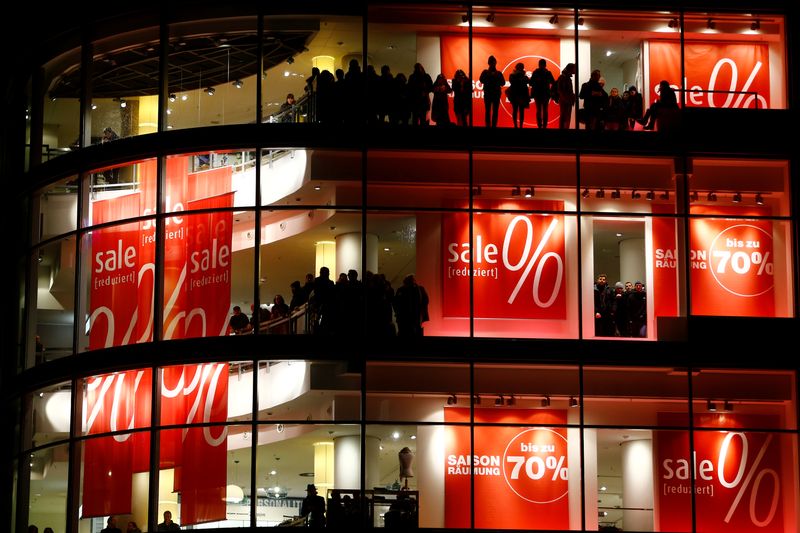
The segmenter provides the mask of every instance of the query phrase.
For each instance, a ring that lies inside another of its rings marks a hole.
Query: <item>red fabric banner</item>
[[[138,248],[138,223],[129,223],[99,229],[92,231],[91,238],[90,322],[89,349],[98,349],[129,344],[136,320],[137,294],[137,276],[141,260]],[[138,216],[140,195],[136,193],[95,202],[92,207],[92,224],[98,224],[132,218]]]
[[[710,413],[695,416],[695,426],[705,428],[726,428],[719,431],[694,431],[694,450],[690,461],[688,431],[654,431],[654,455],[656,463],[656,531],[690,531],[692,527],[691,516],[691,475],[695,478],[695,494],[697,531],[783,533],[783,493],[790,489],[783,484],[791,483],[781,468],[781,439],[774,434],[740,431],[734,429],[741,427],[774,427],[775,421],[766,416]],[[686,415],[675,413],[659,413],[658,425],[686,425]]]
[[[653,217],[651,222],[652,232],[652,239],[653,287],[649,289],[654,299],[654,313],[655,317],[664,316],[679,316],[678,303],[679,286],[678,271],[679,261],[677,243],[677,235],[678,227],[676,219]],[[653,209],[654,213],[661,211],[656,204]],[[666,210],[671,208],[665,205]]]
[[[485,126],[485,110],[483,96],[483,86],[479,80],[481,72],[488,67],[487,60],[490,55],[494,55],[497,60],[496,68],[502,71],[508,87],[509,75],[513,72],[516,64],[520,62],[524,63],[527,75],[537,68],[539,59],[544,59],[555,80],[561,72],[560,57],[560,39],[514,36],[492,36],[479,34],[473,36],[472,44],[473,52],[472,74],[473,98],[472,102],[473,126]],[[467,36],[457,35],[442,35],[441,40],[441,60],[442,70],[450,83],[457,69],[462,69],[469,77],[469,42]],[[503,91],[501,97],[498,127],[512,127],[512,108]],[[559,105],[551,101],[548,110],[548,127],[558,128]],[[526,110],[525,125],[536,126],[535,104],[531,103],[531,107]],[[453,107],[451,102],[451,121],[455,122]],[[433,80],[439,73],[430,73]]]
[[[470,449],[470,431],[468,426],[446,427],[445,490],[445,528],[470,528],[470,476],[474,475],[475,528],[487,529],[569,529],[568,470],[567,435],[564,428],[484,426],[474,426],[475,449]],[[566,424],[566,412],[562,410],[538,409],[494,409],[476,408],[474,412],[476,422],[527,424]],[[467,408],[448,408],[444,412],[446,423],[469,422],[471,411]]]
[[[138,432],[104,437],[87,439],[84,446],[84,468],[82,514],[83,518],[131,513],[132,477],[134,471],[147,471],[149,464],[149,433]],[[91,435],[146,427],[150,426],[151,383],[149,370],[136,370],[126,372],[96,376],[87,380],[84,410],[86,434]]]
[[[565,240],[563,215],[535,215],[521,211],[517,213],[475,213],[473,221],[474,246],[469,245],[469,215],[465,213],[449,213],[443,215],[443,315],[450,317],[469,317],[469,304],[470,255],[474,249],[473,263],[474,313],[477,318],[562,319],[566,317]],[[525,210],[563,211],[563,201],[531,201],[524,204]],[[524,206],[504,202],[477,202],[475,208],[520,209]]]
[[[686,106],[692,107],[753,108],[757,106],[762,109],[769,108],[770,94],[769,67],[769,48],[766,43],[702,41],[687,41],[684,47],[685,81],[680,84],[681,68],[680,42],[675,41],[649,41],[649,103],[656,102],[658,84],[663,80],[667,80],[673,88],[686,88]]]
[[[185,283],[187,271],[187,262],[186,217],[183,213],[186,208],[186,202],[188,182],[188,157],[168,157],[166,171],[166,210],[173,214],[165,219],[164,232],[164,303],[163,324],[165,340],[183,338],[186,303]]]
[[[772,222],[768,220],[719,219],[703,218],[690,220],[691,274],[691,308],[694,315],[775,317],[775,309]],[[692,208],[695,214],[709,213],[741,217],[770,214],[766,208],[726,208],[715,207],[706,209],[702,206]]]

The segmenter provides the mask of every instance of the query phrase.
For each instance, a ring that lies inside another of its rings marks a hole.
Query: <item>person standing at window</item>
[[[524,64],[520,62],[516,64],[514,72],[510,74],[509,79],[510,85],[507,91],[508,97],[512,106],[512,116],[515,128],[523,128],[524,124],[524,117],[525,109],[529,107],[530,101],[530,94],[528,88],[530,81],[526,73]]]
[[[572,110],[576,100],[573,85],[572,77],[575,73],[575,67],[574,63],[568,63],[561,73],[557,81],[557,86],[559,109],[560,113],[559,122],[560,129],[569,129],[572,116]]]
[[[491,54],[488,59],[488,68],[483,70],[480,76],[480,81],[483,85],[485,112],[485,126],[494,128],[497,127],[501,90],[505,83],[505,79],[503,73],[497,70],[496,66],[497,62],[496,58]]]
[[[536,108],[537,127],[541,129],[547,127],[549,120],[549,104],[551,95],[556,88],[556,82],[552,74],[546,67],[546,59],[540,59],[538,63],[538,68],[534,70],[531,76],[530,82],[532,89],[532,95],[535,102]]]

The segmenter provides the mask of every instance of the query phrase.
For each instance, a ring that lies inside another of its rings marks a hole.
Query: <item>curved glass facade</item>
[[[332,7],[148,16],[117,32],[121,19],[48,49],[21,77],[28,106],[25,164],[23,247],[17,255],[13,329],[2,371],[13,444],[8,447],[4,528],[75,533],[111,527],[165,531],[171,519],[183,529],[251,529],[276,526],[612,531],[794,531],[800,528],[797,367],[778,352],[797,322],[797,154],[768,127],[790,117],[789,9],[766,7],[764,12],[636,9],[621,12],[604,7],[364,3]],[[764,129],[762,139],[734,140],[733,124]]]

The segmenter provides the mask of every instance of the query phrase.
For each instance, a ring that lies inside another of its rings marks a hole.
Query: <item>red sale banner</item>
[[[768,220],[704,219],[690,220],[691,250],[691,313],[698,315],[775,317],[775,309],[772,222]],[[729,208],[729,214],[739,216],[768,214],[766,210]],[[702,214],[705,210],[701,206],[693,208],[695,213]],[[726,214],[716,207],[711,211],[715,214]]]
[[[470,528],[470,477],[474,476],[475,528],[506,529],[569,529],[568,474],[566,429],[560,428],[491,427],[483,426],[474,427],[475,448],[471,450],[469,427],[459,426],[446,428],[445,493],[445,528]],[[476,408],[474,412],[475,422],[529,424],[566,424],[566,412],[562,410],[494,409]],[[449,408],[445,409],[445,422],[469,422],[470,412],[468,408]]]
[[[654,299],[654,316],[678,316],[679,312],[678,307],[679,282],[678,273],[677,232],[679,227],[675,218],[653,217],[651,223],[652,233],[652,242],[653,286],[650,290]],[[670,211],[670,207],[665,205],[663,209],[658,205],[653,205],[653,212]]]
[[[473,278],[475,318],[562,319],[566,318],[564,217],[560,215],[540,215],[520,213],[475,213],[473,220],[474,245],[469,244],[469,215],[465,213],[450,213],[443,215],[443,315],[451,317],[469,317],[469,277]],[[525,203],[525,210],[563,211],[563,203],[559,201],[533,201]],[[493,208],[516,209],[520,205],[476,203],[476,208]],[[473,263],[470,271],[470,256]]]
[[[149,464],[149,433],[141,432],[85,440],[84,451],[84,468],[82,514],[83,518],[118,514],[130,514],[133,473],[147,471]],[[97,376],[87,380],[84,404],[84,425],[87,436],[150,426],[151,375],[149,370],[137,370],[119,373]]]
[[[695,479],[694,495],[696,508],[697,531],[721,533],[728,532],[744,533],[749,532],[773,533],[783,532],[781,445],[779,439],[771,434],[734,430],[739,427],[770,427],[774,422],[767,422],[767,417],[754,415],[708,414],[695,416],[695,425],[705,428],[728,428],[723,430],[694,432],[694,450],[689,460],[689,440],[687,431],[654,431],[654,451],[656,463],[656,531],[691,531],[691,476]],[[659,413],[659,425],[686,424],[686,415],[672,413]]]
[[[232,211],[225,211],[191,216],[188,228],[188,244],[189,268],[187,284],[187,304],[188,310],[185,321],[185,337],[204,337],[210,335],[219,336],[225,334],[229,317],[231,280]],[[234,193],[228,193],[218,196],[189,202],[189,210],[232,207]]]
[[[129,344],[136,319],[138,276],[140,261],[138,245],[138,223],[129,223],[124,225],[112,226],[93,231],[91,235],[92,252],[89,322],[89,349],[98,349]],[[131,218],[138,216],[140,195],[136,193],[107,200],[98,201],[93,204],[92,223],[98,224]]]
[[[181,522],[187,525],[225,519],[225,488],[227,484],[227,427],[207,426],[161,431],[160,468],[175,468],[175,490],[181,492]],[[132,476],[133,472],[146,472],[149,467],[149,432],[138,432],[86,440],[84,456],[83,517],[129,514],[131,510]],[[161,395],[161,425],[175,425],[222,423],[227,422],[228,376],[226,363],[203,364],[164,368]],[[88,435],[129,430],[150,426],[151,382],[149,369],[97,376],[88,380],[84,406],[85,426]]]
[[[524,63],[527,75],[537,68],[539,59],[544,59],[555,80],[561,72],[560,59],[560,40],[546,38],[474,35],[472,41],[472,50],[473,58],[472,67],[473,105],[472,110],[474,126],[485,126],[485,110],[483,98],[483,86],[479,80],[481,72],[488,67],[487,59],[493,54],[497,60],[497,69],[502,71],[508,87],[509,75],[513,72],[517,63]],[[461,69],[469,76],[469,42],[467,36],[455,35],[442,35],[441,40],[441,60],[442,70],[448,80],[452,80],[456,70]],[[499,127],[512,127],[512,108],[503,91],[498,122]],[[558,128],[559,105],[550,101],[548,115],[549,120],[548,127]],[[525,125],[536,126],[535,106],[531,102],[531,107],[526,114]],[[451,115],[451,120],[455,123],[455,118]],[[434,79],[436,73],[431,73]]]
[[[770,89],[769,76],[769,49],[766,43],[695,42],[689,41],[685,43],[684,50],[685,80],[681,86],[681,62],[680,43],[675,41],[649,41],[649,97],[651,103],[656,101],[658,86],[661,80],[667,80],[673,88],[682,88],[686,90],[686,106],[693,107],[749,108],[769,108]]]

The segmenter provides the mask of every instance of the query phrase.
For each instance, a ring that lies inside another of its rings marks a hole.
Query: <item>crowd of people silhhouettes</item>
[[[308,320],[309,333],[324,335],[356,333],[361,332],[362,324],[368,334],[380,336],[423,336],[423,323],[429,320],[428,311],[429,297],[424,287],[418,284],[413,274],[405,276],[401,285],[396,291],[384,274],[377,274],[367,271],[363,281],[359,279],[357,271],[353,269],[340,274],[335,283],[330,277],[330,269],[322,266],[317,277],[310,273],[306,275],[304,284],[296,280],[290,284],[292,296],[290,302],[286,304],[282,295],[275,295],[271,309],[251,307],[250,319],[236,305],[229,320],[229,334],[249,334],[262,325],[269,325],[269,333],[291,333],[289,321],[280,319],[289,318],[299,310],[305,310]]]
[[[458,126],[467,126],[472,112],[473,84],[462,69],[457,69],[450,80],[441,72],[434,81],[420,63],[416,63],[410,76],[400,73],[393,75],[388,65],[381,66],[380,73],[370,64],[363,73],[357,59],[351,59],[348,70],[338,69],[333,73],[313,67],[311,76],[306,80],[307,116],[309,121],[330,124],[361,123],[365,111],[369,124],[428,125],[431,120],[438,126],[451,126],[451,94],[453,115]],[[549,70],[545,59],[539,60],[538,67],[528,74],[524,62],[517,63],[508,78],[499,70],[495,56],[489,56],[487,67],[479,75],[485,109],[484,124],[488,127],[497,127],[501,98],[504,94],[511,106],[514,128],[523,128],[526,109],[534,103],[537,128],[547,128],[549,121],[549,107],[551,100],[559,106],[559,128],[566,129],[570,127],[573,109],[579,98],[583,104],[578,111],[578,120],[590,130],[667,129],[675,125],[678,106],[676,95],[666,80],[659,84],[659,99],[645,113],[643,97],[632,84],[621,92],[615,87],[606,92],[604,78],[599,70],[594,70],[576,96],[572,79],[576,71],[575,63],[568,63],[561,72],[555,74]],[[277,116],[279,122],[293,122],[299,119],[294,94],[289,93]],[[366,91],[367,104],[362,106]]]
[[[606,274],[598,274],[594,289],[595,335],[599,337],[632,337],[645,338],[647,334],[647,307],[646,294],[643,283],[639,281],[632,282],[617,282],[614,287],[609,287]]]

